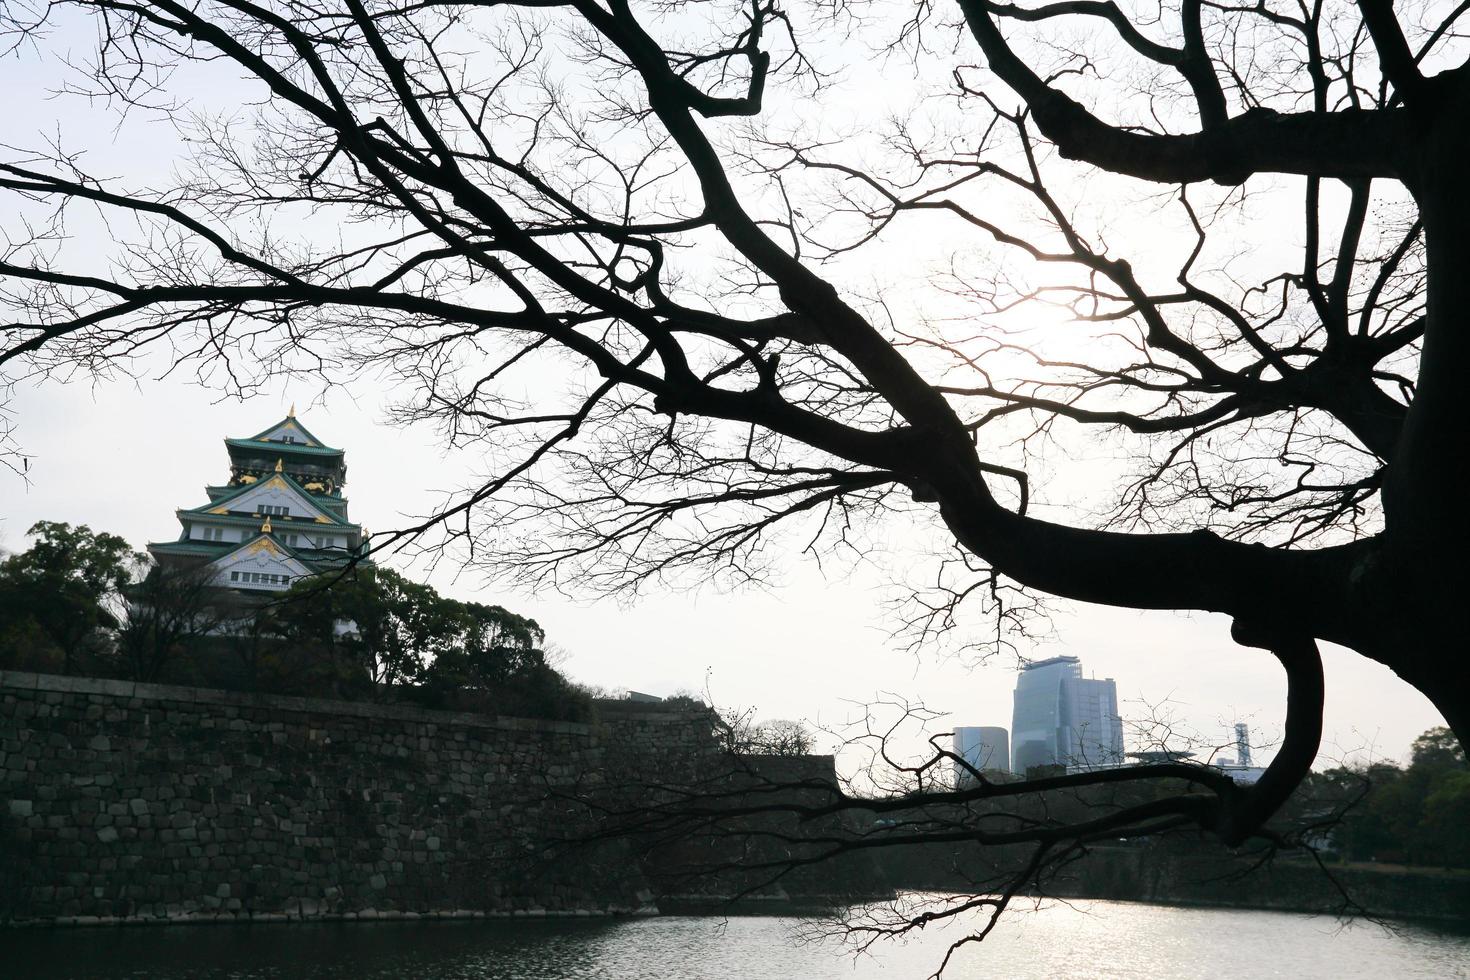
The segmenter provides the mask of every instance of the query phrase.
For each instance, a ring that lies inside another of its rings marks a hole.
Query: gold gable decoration
[[[283,473],[283,459],[278,457],[275,466],[274,471],[277,473]]]

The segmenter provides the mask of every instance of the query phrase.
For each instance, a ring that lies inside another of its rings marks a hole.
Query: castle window
[[[237,571],[231,571],[230,576],[230,580],[233,582],[238,582],[240,573]]]

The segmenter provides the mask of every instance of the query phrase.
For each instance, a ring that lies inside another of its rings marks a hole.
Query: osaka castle
[[[208,503],[175,512],[182,528],[177,540],[147,545],[160,570],[199,572],[216,588],[236,590],[243,606],[268,597],[265,593],[284,591],[299,579],[368,560],[364,531],[347,518],[347,501],[342,495],[346,474],[344,450],[325,445],[298,421],[293,408],[286,418],[249,438],[225,438],[231,473],[225,484],[205,487]]]

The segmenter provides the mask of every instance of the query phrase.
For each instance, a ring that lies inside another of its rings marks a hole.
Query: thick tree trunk
[[[1463,649],[1466,640],[1463,609],[1455,608],[1452,614],[1443,616],[1442,622],[1448,625],[1454,619],[1456,636],[1448,636],[1449,631],[1436,631],[1421,638],[1417,647],[1405,661],[1394,668],[1397,674],[1426,696],[1437,708],[1466,751],[1470,753],[1470,667]]]
[[[1434,106],[1421,117],[1418,144],[1408,149],[1414,162],[1406,180],[1417,201],[1424,224],[1427,255],[1426,324],[1415,395],[1384,482],[1385,522],[1382,579],[1406,600],[1397,608],[1380,610],[1379,615],[1393,618],[1385,631],[1399,646],[1386,661],[1437,706],[1463,744],[1470,748],[1470,656],[1467,649],[1465,564],[1470,558],[1470,467],[1467,462],[1467,436],[1470,432],[1470,234],[1470,75],[1461,72],[1454,84],[1435,93]]]

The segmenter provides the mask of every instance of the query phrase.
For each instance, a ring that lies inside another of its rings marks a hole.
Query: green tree
[[[39,521],[27,531],[35,540],[29,549],[0,562],[0,654],[0,665],[70,673],[94,670],[113,650],[116,631],[126,616],[125,592],[144,559],[119,536],[61,522]]]
[[[358,569],[338,578],[302,580],[264,611],[257,632],[240,640],[265,686],[341,696],[411,697],[442,705],[515,714],[560,717],[579,714],[585,701],[545,659],[543,629],[534,621],[498,606],[463,602],[441,595],[429,585],[412,582],[391,568]]]
[[[429,679],[438,686],[474,690],[493,690],[546,666],[542,645],[545,638],[544,632],[535,621],[510,612],[501,607],[443,599],[439,611],[442,618],[445,646],[439,650],[429,670]]]
[[[1439,726],[1426,731],[1413,742],[1410,765],[1405,768],[1386,761],[1358,767],[1341,767],[1314,776],[1299,794],[1292,809],[1298,819],[1319,821],[1334,811],[1340,816],[1332,832],[1337,852],[1352,860],[1470,867],[1470,838],[1464,830],[1470,823],[1470,766],[1454,733]]]
[[[536,622],[497,606],[444,599],[440,611],[447,628],[442,644],[425,672],[425,686],[429,695],[444,705],[509,715],[577,719],[586,716],[589,698],[550,664],[543,648],[545,633]]]
[[[1455,815],[1470,813],[1470,800],[1465,799],[1466,777],[1470,773],[1465,754],[1454,734],[1448,728],[1436,727],[1426,731],[1414,741],[1411,750],[1411,762],[1402,781],[1404,797],[1400,811],[1407,852],[1415,864],[1452,866],[1461,863],[1465,849],[1466,823],[1454,823]]]
[[[219,591],[207,566],[191,568],[169,568],[153,566],[138,584],[128,589],[126,619],[117,633],[113,657],[120,673],[133,680],[154,681],[162,679],[170,669],[193,666],[192,659],[203,652],[202,647],[224,620],[228,613],[216,603]]]
[[[325,601],[325,607],[317,613],[319,631],[329,615],[333,640],[351,652],[350,660],[363,665],[373,685],[421,684],[428,665],[449,643],[450,628],[440,596],[432,587],[411,581],[391,569],[378,569],[355,574],[326,588],[308,581],[299,587],[311,595],[308,604]]]
[[[1447,867],[1470,867],[1470,798],[1470,772],[1463,769],[1452,769],[1442,773],[1433,781],[1431,793],[1423,801],[1423,816],[1419,827],[1421,839],[1426,846],[1426,863],[1440,863]]]
[[[1441,726],[1427,730],[1414,741],[1411,748],[1411,769],[1421,769],[1435,773],[1455,769],[1464,770],[1467,766],[1465,750],[1450,729]]]
[[[338,696],[369,695],[385,686],[418,683],[435,642],[435,594],[429,587],[410,582],[392,570],[363,568],[335,577],[302,579],[261,611],[249,647],[258,659],[262,645],[277,650],[262,661],[270,670],[265,685]]]
[[[1404,833],[1409,821],[1408,816],[1410,795],[1406,790],[1403,770],[1397,766],[1385,763],[1370,767],[1366,773],[1366,796],[1360,809],[1347,824],[1349,831],[1348,843],[1350,856],[1360,860],[1403,860],[1406,855]]]

